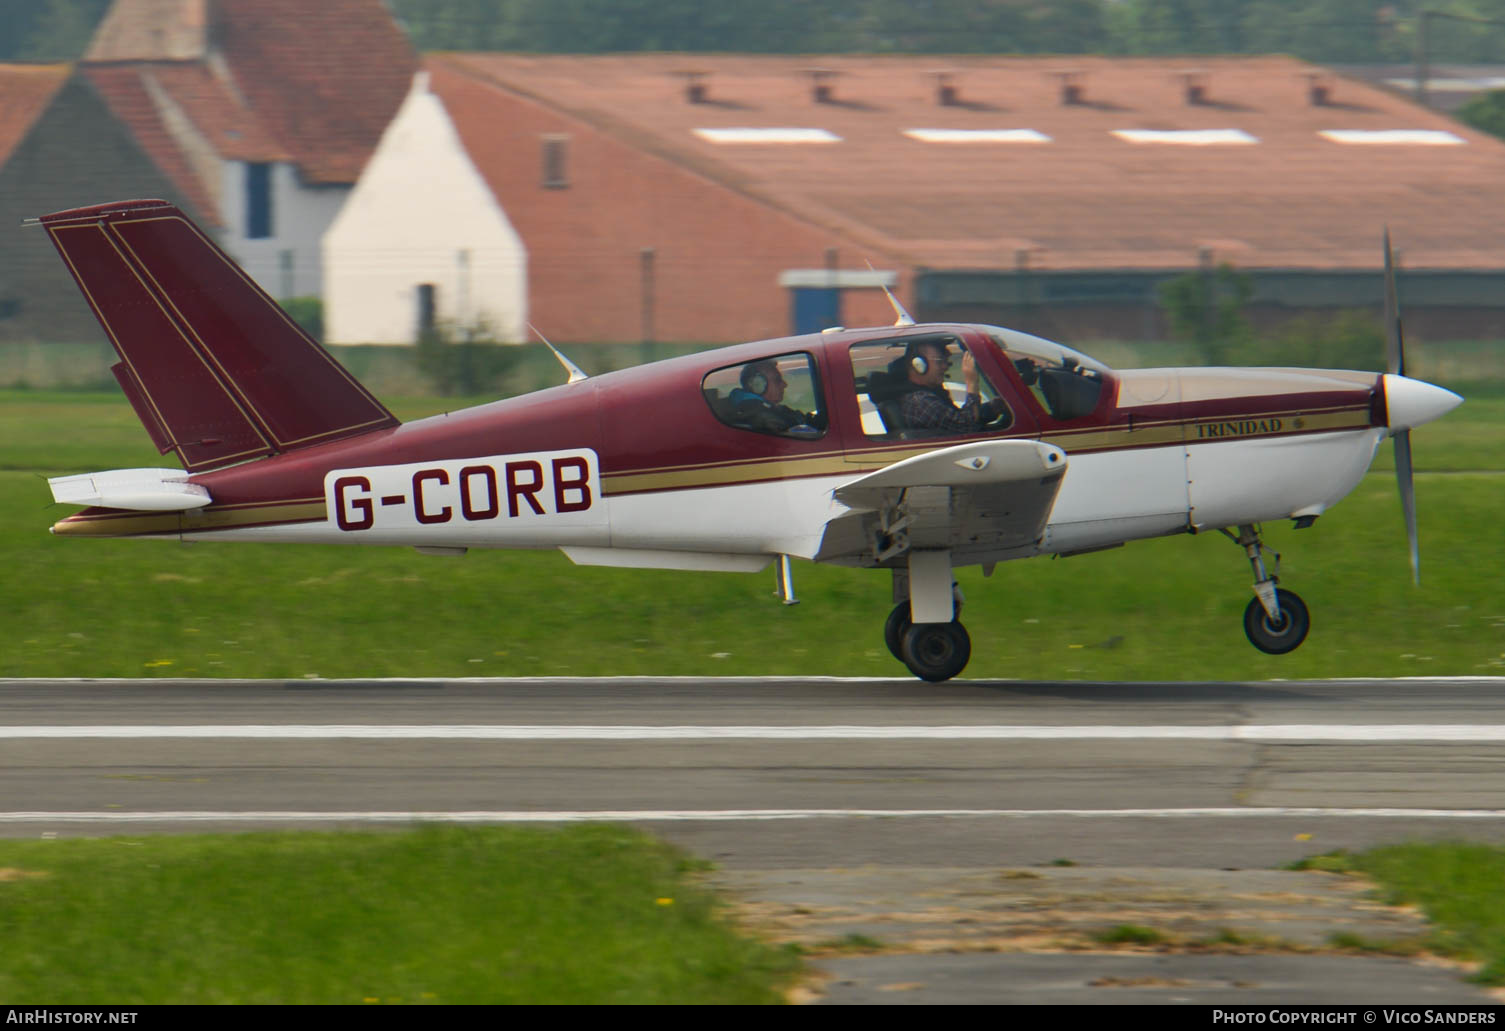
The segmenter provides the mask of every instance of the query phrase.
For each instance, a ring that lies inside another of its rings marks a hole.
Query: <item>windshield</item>
[[[1044,364],[1070,369],[1078,367],[1094,371],[1101,375],[1111,372],[1110,368],[1102,362],[1073,349],[1049,340],[1018,331],[991,326],[983,328],[1003,350],[1035,359]]]
[[[1112,372],[1106,365],[1070,348],[1030,334],[993,327],[983,327],[1012,364],[1022,380],[1050,416],[1059,421],[1068,421],[1088,416],[1094,411],[1102,395],[1105,377]]]

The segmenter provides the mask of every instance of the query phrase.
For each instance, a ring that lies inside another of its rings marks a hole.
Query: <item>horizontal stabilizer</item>
[[[394,426],[399,422],[284,312],[282,308],[174,206],[159,200],[132,200],[53,213],[40,219],[121,359],[114,373],[159,450],[176,452],[187,470],[201,471]]]
[[[205,487],[188,481],[188,474],[178,469],[137,468],[51,478],[48,482],[55,502],[75,505],[150,511],[180,511],[207,506],[213,500]]]

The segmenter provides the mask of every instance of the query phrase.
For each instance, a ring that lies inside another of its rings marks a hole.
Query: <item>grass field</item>
[[[554,552],[475,552],[458,559],[424,557],[408,549],[55,539],[45,529],[69,509],[50,504],[45,475],[162,462],[119,396],[14,392],[0,396],[0,536],[0,558],[12,586],[0,598],[0,676],[140,676],[297,677],[586,675],[590,674],[907,675],[883,647],[880,630],[890,605],[886,574],[795,564],[795,582],[802,605],[776,604],[771,572],[759,576],[579,568]],[[1240,627],[1251,579],[1242,552],[1218,534],[1154,540],[1097,555],[1004,564],[986,581],[976,568],[960,571],[975,650],[966,676],[980,678],[1146,680],[1505,674],[1505,602],[1498,591],[1505,541],[1498,524],[1505,500],[1505,398],[1478,398],[1415,434],[1424,586],[1412,588],[1394,479],[1378,471],[1311,530],[1267,526],[1269,543],[1284,554],[1283,584],[1303,595],[1314,613],[1311,638],[1291,656],[1269,657],[1249,647]],[[404,419],[443,407],[430,398],[393,404]]]
[[[558,829],[428,827],[405,832],[331,833],[310,831],[212,836],[156,836],[0,843],[0,998],[7,1004],[446,1004],[469,1003],[673,1004],[774,1002],[799,965],[796,955],[747,939],[729,925],[717,903],[691,880],[691,864],[670,847],[623,828],[601,825]]]

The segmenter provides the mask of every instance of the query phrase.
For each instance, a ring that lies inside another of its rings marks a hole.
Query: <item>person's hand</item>
[[[967,393],[972,394],[979,394],[979,376],[974,358],[969,350],[962,355],[961,370]]]

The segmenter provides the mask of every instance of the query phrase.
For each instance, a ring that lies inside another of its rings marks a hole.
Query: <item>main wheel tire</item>
[[[947,623],[913,624],[903,636],[902,659],[914,674],[924,680],[935,682],[947,680],[961,673],[970,658],[970,637],[960,622],[954,620]]]
[[[884,640],[892,655],[901,662],[905,661],[903,653],[903,638],[912,625],[909,601],[904,601],[895,606],[887,619],[884,630]]]
[[[1307,606],[1296,593],[1277,588],[1277,599],[1281,618],[1272,621],[1258,598],[1252,599],[1244,614],[1244,626],[1247,637],[1256,648],[1269,654],[1285,654],[1295,650],[1305,639],[1311,626]]]

